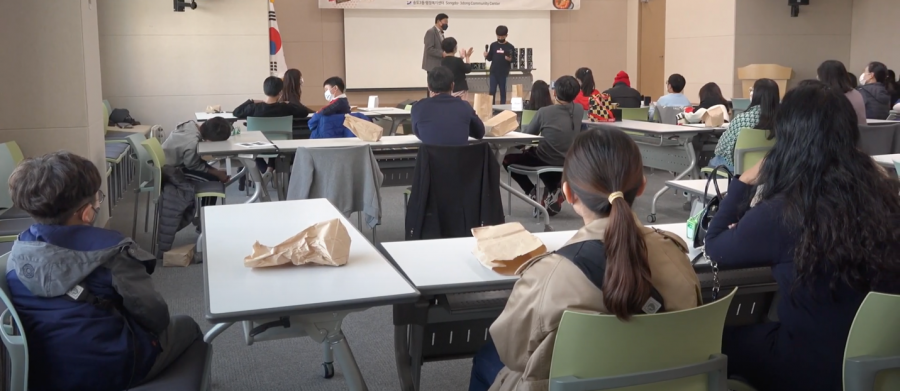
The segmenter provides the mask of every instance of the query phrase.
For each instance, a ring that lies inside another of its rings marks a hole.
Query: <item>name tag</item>
[[[74,300],[78,300],[84,290],[84,288],[83,287],[79,285],[75,285],[75,286],[65,294]]]

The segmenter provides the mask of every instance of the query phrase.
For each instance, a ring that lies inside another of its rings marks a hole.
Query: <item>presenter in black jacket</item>
[[[507,88],[506,83],[510,70],[513,53],[515,52],[515,47],[506,40],[508,35],[508,27],[500,25],[496,29],[497,41],[491,44],[484,54],[486,61],[491,61],[489,77],[490,85],[489,92],[493,99],[496,94],[499,85],[500,90],[500,104],[506,104],[506,96]]]

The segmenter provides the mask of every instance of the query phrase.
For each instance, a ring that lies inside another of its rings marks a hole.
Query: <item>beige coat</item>
[[[551,254],[534,258],[522,266],[517,272],[520,276],[503,312],[489,330],[502,361],[506,366],[500,372],[490,390],[515,390],[524,391],[547,390],[552,355],[557,329],[563,313],[567,309],[605,313],[602,293],[583,273],[574,263],[559,255]],[[638,222],[646,243],[653,285],[663,297],[667,311],[674,311],[696,307],[702,303],[699,280],[686,254],[687,246],[677,235],[644,227]],[[578,231],[568,244],[591,240],[603,240],[608,219],[601,219],[590,223]]]

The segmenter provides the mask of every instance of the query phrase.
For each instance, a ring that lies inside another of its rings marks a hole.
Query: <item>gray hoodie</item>
[[[202,172],[207,172],[208,167],[206,162],[200,156],[198,152],[198,144],[202,141],[202,137],[199,131],[199,125],[194,121],[187,121],[178,125],[175,130],[171,133],[162,145],[167,164],[179,167],[183,167],[188,170]]]

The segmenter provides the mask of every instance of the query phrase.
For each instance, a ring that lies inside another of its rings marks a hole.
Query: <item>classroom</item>
[[[887,0],[176,0],[31,0],[0,3],[0,188],[0,316],[0,390],[404,390],[533,391],[537,390],[900,391],[900,55],[892,29],[900,18],[900,2]]]

